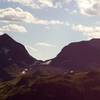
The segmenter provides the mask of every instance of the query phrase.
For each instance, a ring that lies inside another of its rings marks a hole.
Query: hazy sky
[[[60,52],[63,47],[71,42],[77,41],[90,39],[93,38],[99,38],[100,36],[100,0],[0,0],[0,34],[7,32],[5,33],[7,33],[16,40],[21,43],[24,44],[27,49],[32,56],[39,59],[46,60],[44,59],[49,59],[54,57]]]

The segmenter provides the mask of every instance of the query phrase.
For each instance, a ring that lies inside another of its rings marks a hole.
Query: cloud
[[[14,8],[6,8],[4,9],[0,9],[0,20],[8,21],[19,22],[24,22],[31,23],[31,21],[35,19],[32,15],[31,13],[24,11],[20,8],[12,9]]]
[[[5,33],[0,32],[0,35],[3,35]]]
[[[8,2],[18,3],[24,5],[24,6],[28,6],[34,9],[38,9],[50,7],[51,8],[61,8],[65,5],[69,3],[69,2],[73,0],[8,0]]]
[[[100,26],[85,26],[80,24],[78,25],[74,25],[73,24],[72,29],[78,32],[80,32],[84,34],[84,35],[89,37],[90,38],[100,38]]]
[[[25,45],[25,47],[29,53],[31,55],[35,58],[37,59],[41,59],[42,58],[41,55],[40,51],[36,48],[33,47],[29,45]]]
[[[13,22],[17,23],[20,22],[18,23],[22,22],[27,23],[37,24],[50,25],[48,24],[52,25],[59,24],[64,24],[64,22],[57,20],[45,20],[34,17],[31,13],[23,10],[24,9],[19,8],[13,9],[15,8],[7,8],[3,9],[0,9],[0,20],[5,22],[5,21],[9,22]]]
[[[3,26],[0,28],[0,32],[27,32],[27,31],[24,26],[19,25],[15,24],[10,24],[8,25]]]
[[[28,6],[35,9],[40,9],[40,8],[39,4],[38,6],[36,0],[8,0],[6,1],[11,2],[21,4],[25,6]]]
[[[61,25],[66,24],[64,22],[57,20],[49,20],[51,21],[46,21],[47,24],[50,25],[48,24],[55,25],[56,24]]]
[[[53,4],[53,0],[38,0],[38,3],[39,1],[42,5],[42,6],[46,7],[45,6],[49,7],[53,7],[54,5]]]
[[[79,12],[75,9],[71,12],[69,13],[72,15],[77,14]]]
[[[29,51],[35,52],[39,51],[37,49],[32,47],[33,46],[26,45],[26,47],[25,45],[26,49],[30,50]]]
[[[18,3],[24,5],[24,6],[28,6],[34,9],[38,9],[48,7],[53,7],[53,0],[8,0],[8,2]]]
[[[37,46],[41,46],[48,47],[55,47],[57,46],[44,42],[40,42],[36,43]]]
[[[61,25],[66,24],[64,22],[57,20],[44,20],[36,19],[32,22],[35,24],[50,25]]]
[[[76,0],[77,4],[81,14],[89,16],[100,16],[100,0]]]

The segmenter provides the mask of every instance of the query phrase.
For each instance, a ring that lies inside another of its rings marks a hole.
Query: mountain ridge
[[[29,66],[34,64],[37,59],[33,58],[28,52],[24,46],[24,45],[21,44],[17,42],[13,39],[7,34],[4,34],[0,36],[0,67],[1,73],[5,73],[2,75],[0,73],[0,80],[1,78],[5,79],[5,78],[9,79],[8,76],[9,78],[8,72],[5,72],[6,69],[10,69],[10,70],[15,68],[15,71],[17,66],[19,67],[19,69],[26,67],[26,66],[29,67]]]
[[[23,45],[17,42],[13,39],[7,34],[4,34],[0,36],[0,68],[3,69],[10,66],[16,65],[20,67],[24,67],[24,69],[27,65],[27,68],[34,68],[34,70],[40,67],[42,68],[42,66],[44,71],[45,69],[45,67],[50,67],[55,69],[56,68],[54,67],[59,68],[65,71],[85,71],[99,69],[100,67],[100,60],[99,62],[100,56],[100,39],[92,39],[88,41],[84,41],[76,42],[71,43],[63,48],[59,54],[54,58],[49,60],[43,61],[38,60],[31,56]]]
[[[70,45],[65,46],[57,56],[53,59],[52,60],[51,66],[52,65],[57,67],[60,66],[58,67],[63,67],[69,70],[82,70],[80,69],[85,70],[95,69],[96,66],[96,68],[100,66],[100,60],[99,62],[100,56],[100,39],[92,39],[88,41],[85,41],[75,42],[68,44]],[[94,68],[93,67],[94,65]]]

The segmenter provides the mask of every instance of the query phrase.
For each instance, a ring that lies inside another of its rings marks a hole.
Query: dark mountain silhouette
[[[13,68],[13,72],[15,68],[16,71],[15,72],[18,70],[18,66],[20,70],[21,67],[27,67],[25,66],[29,67],[29,66],[34,64],[35,61],[38,61],[36,59],[29,55],[29,54],[23,45],[19,43],[12,39],[9,35],[5,34],[4,34],[0,36],[0,80],[6,80],[11,79],[11,77],[8,73],[10,73],[12,70]],[[9,68],[9,72],[8,71]],[[17,70],[16,69],[17,67]]]
[[[92,69],[93,70],[97,68],[100,68],[100,39],[92,39],[89,41],[83,41],[69,44],[68,46],[64,47],[60,53],[53,59],[51,65],[59,67],[66,68],[68,70],[77,70],[75,71],[82,70],[88,70]]]
[[[9,36],[6,34],[2,35],[0,37],[0,67],[4,67],[14,64],[16,64],[20,66],[20,65],[24,66],[29,64],[33,64],[36,59],[31,57],[23,45],[19,43],[14,40]]]
[[[100,70],[98,70],[98,68],[100,69],[100,39],[93,39],[89,41],[83,41],[69,44],[68,46],[64,47],[60,53],[58,54],[56,58],[45,61],[41,61],[37,60],[36,59],[31,57],[23,45],[19,43],[14,40],[9,36],[7,34],[3,34],[5,35],[0,36],[0,100],[42,100],[40,99],[47,100],[96,100],[100,100]],[[90,68],[91,69],[93,70],[91,72]],[[76,72],[76,71],[78,71],[80,72]]]

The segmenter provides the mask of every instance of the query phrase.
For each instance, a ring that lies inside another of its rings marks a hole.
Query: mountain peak
[[[96,42],[100,41],[100,38],[94,38],[89,41],[91,42]]]
[[[6,33],[4,33],[4,34],[0,36],[1,37],[7,37],[12,38]]]
[[[0,66],[4,66],[2,67],[6,66],[4,67],[14,64],[16,64],[22,66],[20,65],[24,66],[23,65],[33,64],[36,59],[31,57],[25,48],[24,45],[23,45],[19,43],[7,34],[6,33],[0,36],[0,50],[1,54],[0,55]],[[10,61],[8,60],[11,59]]]
[[[1,35],[0,36],[1,37],[8,38],[12,38],[6,33],[5,33]]]
[[[62,66],[68,70],[77,70],[75,71],[82,70],[87,70],[99,68],[100,64],[100,60],[99,62],[100,56],[100,38],[96,38],[92,39],[88,41],[83,41],[72,43],[64,47],[61,51],[52,61],[51,65],[59,67]]]
[[[12,42],[16,41],[15,40],[7,34],[5,33],[2,35],[0,35],[0,41],[7,43]]]
[[[6,33],[5,33],[1,36],[10,36]]]

